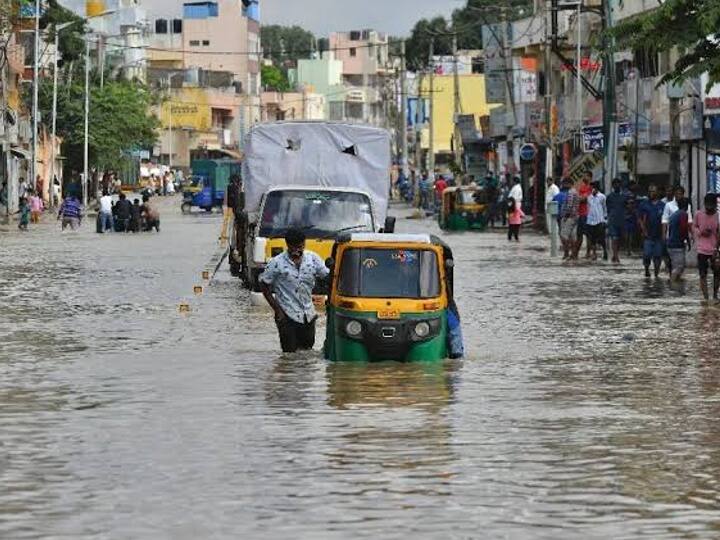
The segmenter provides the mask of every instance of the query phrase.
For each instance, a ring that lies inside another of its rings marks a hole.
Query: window
[[[263,210],[259,236],[267,238],[283,237],[289,228],[300,226],[309,237],[334,239],[339,231],[372,232],[374,223],[368,196],[362,194],[328,191],[314,192],[313,191],[272,191],[267,197]]]
[[[174,19],[172,22],[172,30],[173,34],[181,34],[182,32],[183,27],[183,23],[182,19]]]
[[[165,19],[156,19],[155,24],[155,33],[158,34],[167,34],[168,32],[168,21]]]
[[[441,291],[438,260],[435,252],[428,250],[415,250],[368,248],[350,249],[344,253],[341,263],[338,290],[341,295],[351,297],[382,298],[437,298]]]
[[[356,57],[357,55],[357,49],[355,48],[350,48],[349,51],[351,57]]]
[[[634,53],[634,63],[643,78],[651,77],[655,77],[659,75],[658,54],[653,48],[649,47],[638,48]]]
[[[189,44],[191,47],[195,47],[200,45],[200,41],[196,40],[191,40],[190,39]]]
[[[210,45],[210,41],[208,40],[203,40],[202,43],[203,46],[208,46]]]
[[[351,41],[359,41],[361,38],[361,32],[357,31],[351,31],[349,36]]]

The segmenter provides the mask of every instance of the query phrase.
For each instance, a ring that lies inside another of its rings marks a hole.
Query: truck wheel
[[[191,213],[192,205],[192,204],[188,202],[184,202],[181,206],[181,210],[183,214],[187,214]]]

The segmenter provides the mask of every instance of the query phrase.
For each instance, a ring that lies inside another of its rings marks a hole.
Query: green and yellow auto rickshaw
[[[326,358],[333,361],[435,361],[462,355],[456,353],[448,329],[459,331],[459,319],[452,296],[453,284],[453,257],[450,248],[439,239],[428,235],[388,234],[361,233],[341,236],[334,247],[333,256],[326,262],[331,270],[330,291],[327,304],[327,333],[324,350]]]
[[[483,230],[487,227],[489,206],[486,192],[482,187],[464,186],[462,187],[453,187],[445,189],[442,195],[442,201],[439,214],[439,226],[444,230],[460,231],[469,230]]]

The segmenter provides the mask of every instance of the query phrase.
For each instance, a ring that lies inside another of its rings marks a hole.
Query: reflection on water
[[[671,287],[665,279],[643,279],[641,264],[564,266],[548,260],[543,244],[528,234],[521,245],[508,245],[501,234],[454,234],[447,237],[455,249],[458,298],[469,355],[464,361],[429,364],[330,364],[316,351],[294,355],[280,355],[271,313],[249,307],[247,294],[223,271],[202,297],[192,297],[192,288],[214,249],[220,217],[182,216],[168,205],[162,235],[96,237],[90,230],[58,237],[50,228],[2,236],[7,253],[0,261],[0,529],[0,538],[409,538],[720,538],[720,370],[717,351],[720,308],[700,306],[697,281],[690,271],[684,284]],[[400,226],[437,232],[433,222],[402,221]],[[191,314],[179,316],[176,303],[191,297]]]

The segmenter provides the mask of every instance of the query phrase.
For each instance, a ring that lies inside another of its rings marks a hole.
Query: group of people
[[[603,193],[599,182],[593,182],[591,173],[586,173],[578,186],[572,178],[564,178],[559,189],[551,178],[548,182],[547,198],[557,203],[559,229],[565,260],[577,261],[584,242],[586,246],[585,258],[597,261],[601,248],[603,258],[616,264],[620,262],[620,248],[623,240],[631,247],[634,234],[639,233],[642,242],[643,262],[646,277],[659,277],[664,262],[671,281],[676,282],[682,278],[686,268],[687,253],[695,244],[701,288],[705,299],[709,299],[707,276],[712,269],[714,278],[713,297],[717,300],[720,287],[720,256],[717,251],[720,244],[720,216],[718,212],[718,195],[710,193],[705,197],[703,210],[693,214],[683,187],[678,185],[667,190],[664,198],[655,185],[649,185],[647,197],[639,197],[633,185],[624,190],[620,179],[614,179],[611,192],[607,196]],[[606,239],[610,240],[609,250]]]
[[[142,195],[142,205],[140,199],[136,198],[131,202],[122,191],[116,203],[108,192],[104,192],[99,201],[99,208],[97,222],[97,233],[105,233],[110,231],[121,232],[130,232],[137,233],[143,231],[148,232],[154,229],[160,233],[160,214],[158,208],[147,194]]]

